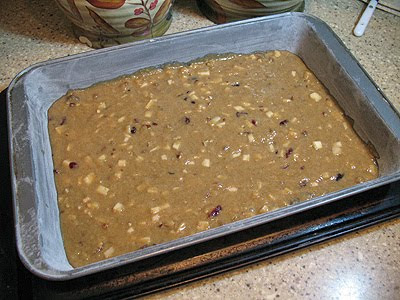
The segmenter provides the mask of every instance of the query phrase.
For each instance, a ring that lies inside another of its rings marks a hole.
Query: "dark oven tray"
[[[282,247],[280,242],[290,236],[294,238],[307,232],[320,232],[323,240],[323,228],[316,224],[326,224],[328,232],[336,227],[338,233],[346,230],[345,222],[327,223],[326,219],[333,220],[346,209],[352,212],[369,205],[370,196],[381,205],[398,204],[398,183],[400,176],[400,119],[397,113],[358,63],[328,26],[316,18],[298,13],[289,13],[282,15],[255,19],[201,29],[128,45],[90,52],[35,65],[21,72],[10,85],[7,95],[11,167],[11,180],[14,202],[17,247],[21,260],[30,271],[46,280],[71,280],[86,275],[107,271],[111,274],[130,265],[129,271],[137,274],[130,277],[131,282],[154,278],[154,274],[142,274],[142,269],[157,266],[148,262],[153,261],[158,265],[165,265],[165,268],[156,268],[158,275],[175,273],[179,270],[199,265],[195,257],[202,257],[201,264],[211,261],[228,259],[233,256],[238,256],[238,261],[250,261],[262,245],[270,245],[259,253],[267,256],[296,248],[296,242]],[[354,121],[354,128],[363,140],[373,146],[379,155],[380,176],[375,180],[271,212],[236,222],[180,239],[154,246],[79,268],[72,268],[66,258],[59,225],[59,218],[47,124],[47,111],[51,104],[70,89],[83,88],[98,82],[115,78],[149,66],[155,66],[174,61],[187,62],[209,54],[232,52],[246,53],[276,49],[291,51],[299,56],[329,90],[349,117]],[[309,223],[297,223],[305,217]],[[180,266],[170,264],[171,259]],[[311,234],[311,240],[319,239]],[[320,221],[311,220],[312,215]],[[197,251],[205,251],[201,256]],[[254,255],[247,256],[253,251]]]

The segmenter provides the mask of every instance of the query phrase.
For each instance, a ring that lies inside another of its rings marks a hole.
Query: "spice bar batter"
[[[53,153],[55,178],[60,211],[61,225],[67,255],[72,265],[77,267],[152,245],[175,239],[342,189],[377,177],[378,169],[374,157],[353,130],[333,98],[298,57],[288,52],[274,51],[247,55],[227,55],[205,59],[186,65],[170,65],[157,69],[140,71],[130,76],[99,84],[83,90],[70,91],[49,109],[49,129]]]

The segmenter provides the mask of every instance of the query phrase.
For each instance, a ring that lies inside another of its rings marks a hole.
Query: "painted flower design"
[[[166,0],[158,7],[158,11],[156,12],[159,0],[136,0],[134,1],[126,1],[127,4],[135,6],[133,13],[135,17],[130,19],[125,22],[125,27],[128,28],[134,29],[132,35],[139,36],[150,33],[153,37],[152,28],[153,30],[153,25],[158,23],[168,10],[173,1],[169,0]]]
[[[123,6],[125,2],[125,0],[85,0],[88,2],[93,6],[97,8],[106,9],[117,9]]]
[[[144,9],[142,8],[138,8],[134,10],[134,14],[137,15],[139,15],[143,13],[144,11]]]
[[[154,0],[150,5],[149,9],[152,10],[154,10],[155,9],[158,2],[158,0]]]

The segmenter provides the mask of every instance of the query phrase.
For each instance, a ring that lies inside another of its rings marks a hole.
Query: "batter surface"
[[[374,157],[355,133],[332,97],[298,57],[288,52],[273,51],[248,55],[228,55],[206,59],[186,65],[171,65],[158,69],[141,71],[130,76],[99,84],[83,90],[70,91],[49,109],[49,130],[53,153],[55,179],[59,203],[62,233],[68,258],[73,266],[77,267],[152,245],[160,243],[269,211],[360,183],[377,177],[378,170]]]

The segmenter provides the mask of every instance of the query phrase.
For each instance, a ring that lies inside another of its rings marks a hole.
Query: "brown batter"
[[[172,65],[159,69],[144,71],[82,90],[71,91],[55,103],[49,110],[49,129],[53,152],[62,230],[67,255],[72,265],[76,267],[249,217],[350,186],[377,177],[378,171],[374,158],[346,120],[341,110],[326,90],[298,57],[287,52],[275,51],[248,55],[232,55],[211,58],[184,66]]]

